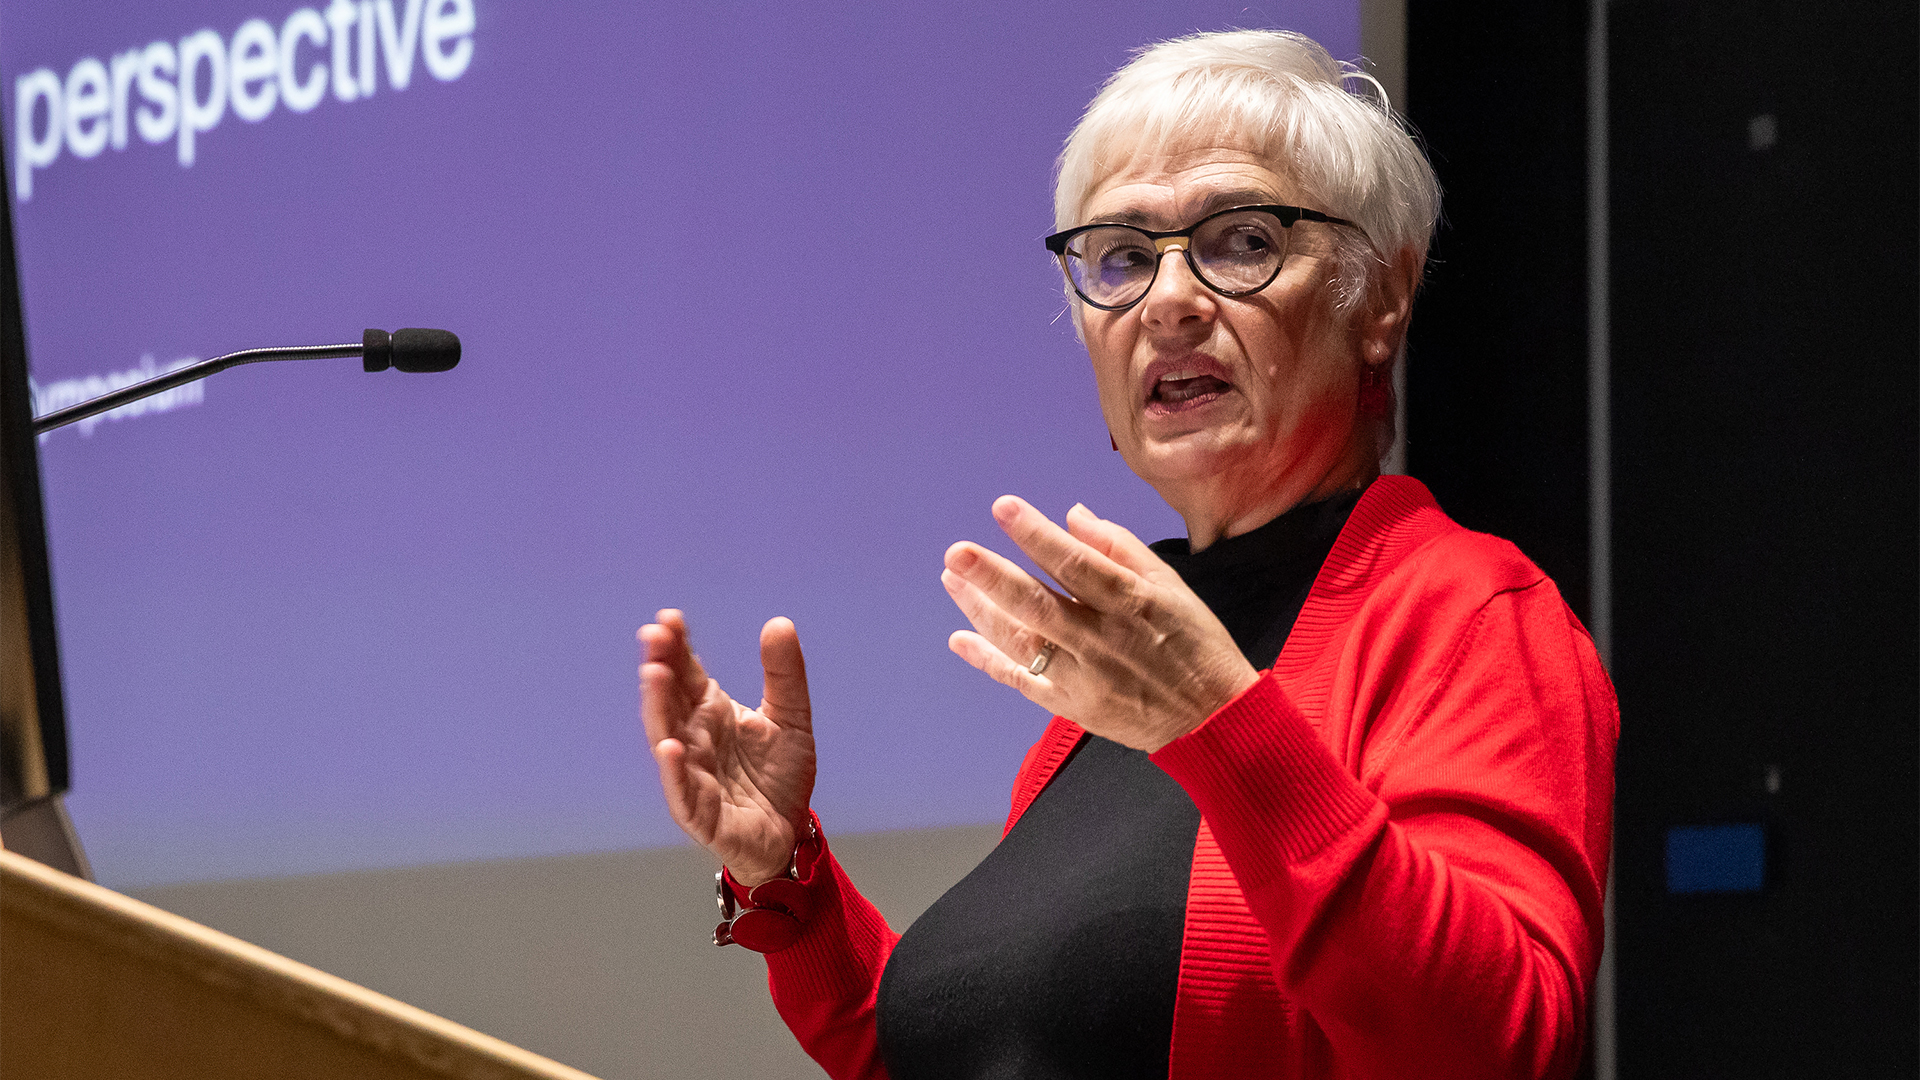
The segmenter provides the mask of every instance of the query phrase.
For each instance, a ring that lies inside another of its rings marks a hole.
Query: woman
[[[842,874],[807,807],[815,765],[804,668],[793,625],[776,618],[761,633],[767,692],[757,711],[737,704],[701,672],[678,611],[641,630],[643,713],[670,807],[687,832],[723,860],[727,902],[749,909],[726,932],[767,953],[774,1001],[805,1047],[833,1076],[1568,1076],[1577,1068],[1600,943],[1617,711],[1593,646],[1548,579],[1508,544],[1452,524],[1418,482],[1377,472],[1392,427],[1391,379],[1439,202],[1427,162],[1381,104],[1348,93],[1340,65],[1299,35],[1238,31],[1159,44],[1122,69],[1093,102],[1062,153],[1051,248],[1059,258],[1115,448],[1184,518],[1188,539],[1151,546],[1079,505],[1058,525],[1011,495],[992,507],[1001,528],[1063,588],[1056,592],[989,550],[965,541],[948,549],[942,582],[973,626],[949,642],[960,657],[1057,714],[1020,769],[1003,843],[899,938]]]

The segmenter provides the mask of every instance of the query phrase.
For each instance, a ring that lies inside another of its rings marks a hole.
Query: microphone
[[[384,371],[390,366],[402,372],[427,373],[445,371],[456,366],[460,358],[461,346],[457,335],[445,330],[417,328],[403,328],[390,335],[383,330],[367,329],[363,336],[363,367],[366,372]]]
[[[270,361],[362,357],[365,372],[375,372],[393,368],[399,371],[425,373],[447,371],[456,366],[462,354],[459,338],[451,332],[437,329],[403,328],[392,333],[377,329],[366,329],[360,343],[282,348],[248,349],[205,360],[35,418],[32,428],[36,436],[82,419],[200,379],[237,365]]]

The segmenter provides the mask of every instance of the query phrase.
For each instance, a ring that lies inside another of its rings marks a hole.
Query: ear
[[[1369,365],[1389,364],[1398,353],[1409,322],[1413,297],[1418,285],[1423,261],[1417,252],[1405,248],[1382,273],[1370,290],[1367,305],[1355,320],[1356,342],[1363,362]]]

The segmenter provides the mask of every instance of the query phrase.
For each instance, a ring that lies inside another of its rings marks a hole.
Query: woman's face
[[[1304,222],[1293,225],[1287,258],[1276,280],[1260,293],[1238,298],[1222,297],[1197,280],[1179,252],[1166,252],[1148,295],[1130,309],[1114,313],[1082,305],[1081,319],[1105,420],[1128,465],[1184,516],[1196,547],[1256,527],[1294,505],[1364,484],[1378,468],[1371,432],[1357,413],[1363,354],[1381,352],[1364,339],[1377,320],[1336,314],[1327,285],[1333,263],[1329,225]],[[1219,209],[1259,203],[1303,205],[1295,186],[1232,141],[1142,154],[1094,188],[1083,209],[1082,222],[1123,222],[1152,230],[1180,229]]]

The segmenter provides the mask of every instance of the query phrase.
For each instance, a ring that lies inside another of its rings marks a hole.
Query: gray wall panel
[[[769,1001],[760,958],[739,948],[713,948],[712,859],[701,850],[680,848],[170,886],[138,892],[148,902],[611,1080],[752,1076],[757,1080],[822,1076],[789,1036]],[[846,836],[830,840],[849,873],[897,930],[903,928],[983,857],[999,836],[995,825]]]

